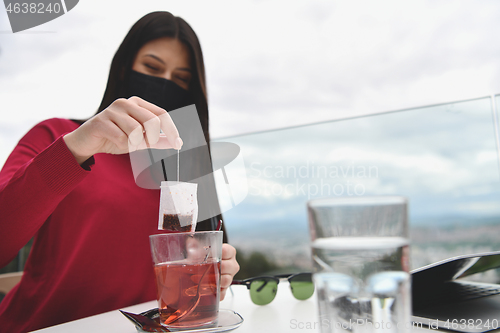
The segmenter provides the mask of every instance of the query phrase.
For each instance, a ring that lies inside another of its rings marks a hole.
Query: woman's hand
[[[168,113],[163,109],[136,96],[125,99],[117,99],[110,106],[87,121],[74,131],[65,135],[64,140],[69,149],[75,157],[78,163],[81,164],[96,153],[123,154],[147,147],[165,149],[171,148],[180,149],[182,145],[182,141],[176,128]],[[160,128],[163,132],[160,136]]]
[[[238,272],[240,267],[236,260],[236,249],[232,246],[228,244],[223,244],[222,247],[221,273],[221,289],[220,300],[223,300],[225,296],[227,290],[231,284],[233,280],[234,275]]]

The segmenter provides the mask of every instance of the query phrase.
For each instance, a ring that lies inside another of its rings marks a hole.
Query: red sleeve
[[[23,137],[10,155],[0,173],[0,267],[7,265],[16,255],[21,248],[30,240],[49,217],[62,199],[73,190],[90,171],[84,169],[76,161],[63,140],[62,135],[74,129],[68,127],[68,122],[64,120],[48,120],[37,125]]]

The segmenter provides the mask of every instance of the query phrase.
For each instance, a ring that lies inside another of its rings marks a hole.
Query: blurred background
[[[239,259],[243,263],[241,277],[274,270],[306,270],[309,258],[305,201],[316,196],[348,195],[349,184],[361,194],[402,194],[410,197],[412,236],[435,244],[427,249],[415,238],[412,255],[413,268],[463,252],[497,249],[500,244],[493,238],[485,248],[483,234],[474,236],[466,226],[491,234],[497,222],[498,153],[494,99],[489,97],[500,92],[499,1],[489,1],[346,1],[147,1],[137,2],[82,0],[73,10],[55,20],[23,32],[12,34],[5,10],[0,8],[0,166],[23,134],[38,122],[51,117],[86,118],[95,112],[102,97],[112,56],[131,25],[147,12],[165,10],[184,18],[198,34],[204,52],[208,86],[211,135],[214,141],[232,141],[240,146],[246,179],[235,179],[235,185],[247,181],[248,193],[243,202],[225,214],[230,240],[239,250]],[[461,236],[445,231],[441,228],[456,230]],[[457,248],[458,244],[472,244],[470,248]],[[457,244],[442,243],[445,238]],[[477,223],[477,212],[484,213]],[[287,252],[298,260],[287,259]]]

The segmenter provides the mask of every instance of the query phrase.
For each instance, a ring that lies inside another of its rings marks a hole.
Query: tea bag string
[[[179,182],[179,154],[180,150],[181,149],[177,150],[177,182]]]
[[[163,170],[164,180],[167,181],[167,177],[165,164],[163,159],[161,159],[162,168]]]
[[[161,159],[162,168],[163,170],[164,180],[167,181],[167,177],[165,164],[163,159]],[[179,182],[179,151],[181,150],[177,150],[177,182]],[[152,160],[152,155],[151,158]]]
[[[147,136],[144,136],[145,141],[148,153],[150,159],[151,165],[154,164],[154,158],[150,145],[148,141]],[[164,180],[167,181],[167,177],[165,164],[163,159],[161,159],[162,168],[164,177]]]

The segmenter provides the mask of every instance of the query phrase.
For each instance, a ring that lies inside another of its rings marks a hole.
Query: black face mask
[[[144,74],[131,70],[127,93],[127,98],[133,96],[139,97],[168,111],[170,111],[195,103],[188,90],[182,88],[172,81],[165,79]]]

